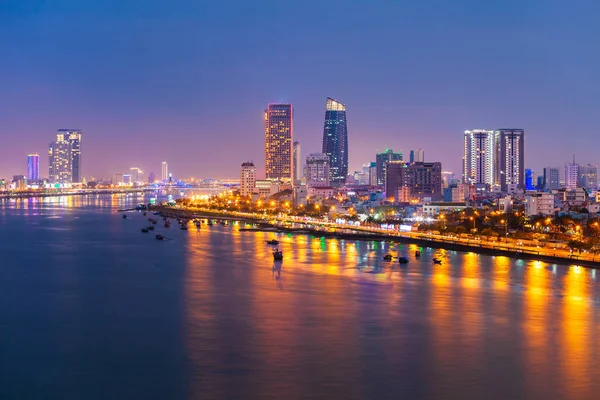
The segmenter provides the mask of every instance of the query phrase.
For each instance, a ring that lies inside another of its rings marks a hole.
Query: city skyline
[[[594,78],[600,64],[600,57],[588,51],[595,46],[592,15],[600,6],[595,4],[584,11],[550,0],[543,6],[511,2],[496,5],[472,4],[384,4],[340,8],[329,2],[314,4],[248,5],[240,2],[232,19],[227,5],[211,3],[201,9],[186,1],[165,11],[158,1],[145,1],[143,9],[131,2],[115,10],[109,3],[86,6],[78,2],[66,0],[59,5],[45,1],[34,7],[23,1],[4,8],[0,16],[0,33],[14,40],[1,42],[0,47],[9,62],[0,67],[6,83],[0,96],[0,133],[21,132],[26,140],[11,142],[11,150],[0,162],[0,176],[6,177],[25,172],[21,159],[29,153],[45,154],[49,135],[59,126],[78,126],[86,131],[86,152],[85,175],[106,178],[133,165],[156,173],[162,159],[168,159],[179,176],[237,177],[237,164],[220,155],[227,152],[233,160],[254,159],[262,175],[261,111],[268,102],[292,102],[297,112],[295,135],[306,154],[320,151],[323,125],[322,102],[326,95],[341,99],[351,108],[349,170],[356,170],[386,148],[401,150],[424,148],[428,160],[440,160],[445,168],[460,174],[462,150],[456,135],[472,127],[520,126],[528,133],[527,166],[539,172],[551,158],[560,168],[575,152],[583,163],[598,163],[593,147],[584,144],[594,136],[597,82]],[[292,15],[280,36],[294,56],[273,60],[268,56],[271,46],[263,39],[270,29],[265,21],[279,20],[281,16]],[[332,30],[345,39],[335,48],[326,48],[321,39]],[[317,68],[325,53],[342,67],[334,73]],[[230,118],[230,109],[219,105],[235,99],[236,117]],[[88,58],[86,63],[64,63],[74,54]],[[47,159],[42,155],[39,169],[47,171]],[[463,63],[474,54],[479,54],[478,62]],[[115,145],[123,136],[128,138],[125,146]],[[352,28],[358,23],[366,27],[359,33]],[[186,142],[186,146],[173,146],[170,141]],[[489,96],[472,96],[476,92],[494,93]],[[584,140],[572,141],[573,131]],[[77,26],[64,23],[77,18]],[[330,18],[341,12],[346,18]],[[496,60],[491,67],[484,60]],[[479,27],[477,36],[469,33]]]

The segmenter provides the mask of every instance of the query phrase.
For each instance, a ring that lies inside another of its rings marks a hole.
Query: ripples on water
[[[594,269],[424,248],[420,260],[414,258],[416,246],[329,239],[310,236],[238,231],[239,223],[187,230],[156,228],[175,240],[164,242],[154,240],[154,233],[142,234],[140,230],[148,221],[139,213],[124,221],[114,209],[139,202],[140,198],[111,196],[7,203],[0,210],[0,369],[2,398],[156,398],[281,399],[285,398],[536,399],[594,399],[600,394],[598,329],[600,293]],[[286,259],[275,265],[265,240],[277,237]],[[387,252],[400,253],[411,260],[407,266],[381,260]],[[433,256],[444,259],[441,265],[431,263]]]

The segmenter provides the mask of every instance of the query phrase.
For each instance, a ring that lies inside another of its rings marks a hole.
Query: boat
[[[213,222],[209,220],[207,224],[209,226],[213,226]]]
[[[436,264],[441,264],[442,262],[442,260],[437,258],[433,258],[433,262]]]
[[[154,212],[153,215],[160,215],[160,212]]]
[[[183,225],[183,223],[180,227],[181,230],[188,230],[188,226],[187,225]]]
[[[149,231],[149,229],[147,228],[141,228],[141,232],[144,233],[148,233]]]
[[[221,221],[221,223],[220,224],[224,226],[226,225],[226,222],[225,221]]]
[[[166,221],[168,222],[165,222],[164,226],[165,228],[169,228],[170,226],[170,222]]]
[[[157,224],[157,221],[156,220],[152,220],[152,224],[155,225]]]
[[[153,218],[149,217],[148,220],[150,222],[154,221],[153,220]]]
[[[146,228],[149,230],[153,230],[156,228],[152,225],[151,225]]]
[[[283,258],[283,254],[281,250],[275,249],[275,251],[273,251],[273,256],[274,260],[282,260]]]
[[[406,264],[410,261],[405,257],[399,257],[398,260],[400,264]]]
[[[269,245],[278,245],[279,243],[279,241],[275,239],[271,239],[273,240],[268,240],[265,242]]]
[[[416,252],[415,250],[415,257],[420,257],[421,253],[418,249]]]
[[[163,240],[166,238],[162,235],[158,234],[155,236],[156,240]]]
[[[387,254],[383,256],[383,259],[387,261],[391,261],[393,259],[393,255],[389,254]]]
[[[123,214],[122,218],[125,219],[127,218],[127,215],[125,214]]]
[[[146,216],[147,214],[147,212],[143,212],[143,216]]]

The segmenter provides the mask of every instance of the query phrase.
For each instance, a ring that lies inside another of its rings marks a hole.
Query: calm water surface
[[[89,197],[3,202],[0,211],[0,399],[306,399],[598,399],[600,395],[600,287],[593,269],[423,248],[421,260],[414,259],[416,247],[389,243],[324,239],[316,237],[239,231],[240,223],[182,230],[160,226],[156,229],[174,240],[163,243],[140,231],[148,219],[135,212],[126,220],[115,209],[149,199],[121,196]],[[286,259],[275,266],[265,240],[275,237],[279,239]],[[380,259],[389,251],[399,251],[411,260],[404,267]],[[441,265],[431,264],[433,255],[444,259]]]

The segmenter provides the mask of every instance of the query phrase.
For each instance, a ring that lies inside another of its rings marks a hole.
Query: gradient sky
[[[167,161],[177,177],[237,177],[241,161],[252,160],[263,170],[263,110],[268,102],[291,102],[295,107],[295,137],[302,143],[302,153],[320,152],[326,96],[335,97],[347,105],[351,171],[372,160],[377,150],[424,148],[426,161],[441,161],[444,169],[460,173],[464,129],[525,128],[527,167],[562,166],[575,152],[579,163],[600,163],[597,144],[600,95],[600,2],[569,0],[479,0],[347,1],[155,0],[0,0],[0,134],[3,140],[0,178],[25,173],[27,152],[40,152],[42,176],[47,176],[47,147],[57,128],[83,128],[83,174],[106,178],[135,166],[160,175],[160,161]]]

